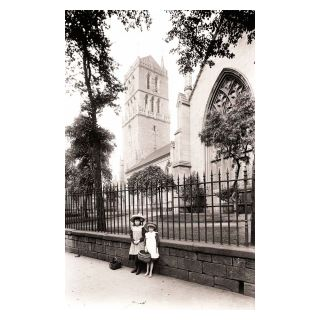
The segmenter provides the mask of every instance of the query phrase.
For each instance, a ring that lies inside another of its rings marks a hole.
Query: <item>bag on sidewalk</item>
[[[113,270],[115,270],[121,268],[122,264],[120,260],[116,257],[113,257],[112,261],[109,264],[109,268]]]

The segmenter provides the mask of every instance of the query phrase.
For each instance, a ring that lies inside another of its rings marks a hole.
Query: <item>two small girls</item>
[[[139,251],[144,250],[150,253],[151,257],[151,261],[147,265],[147,271],[144,276],[152,277],[154,262],[156,260],[159,258],[158,245],[159,247],[159,237],[157,231],[157,226],[154,222],[149,222],[143,227],[143,223],[146,219],[140,214],[135,214],[129,219],[133,224],[130,231],[131,244],[129,252],[129,260],[135,260],[135,268],[131,272],[137,275],[141,273],[142,263],[138,259],[137,254],[138,256]]]

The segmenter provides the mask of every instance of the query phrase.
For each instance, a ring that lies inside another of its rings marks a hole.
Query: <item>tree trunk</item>
[[[241,166],[241,164],[239,160],[235,160],[237,165],[237,168],[235,174],[235,179],[233,185],[233,189],[235,189],[237,185],[238,180]]]
[[[94,137],[93,146],[93,152],[92,157],[94,168],[94,186],[96,198],[98,227],[98,231],[106,231],[106,226],[105,222],[103,205],[102,190],[101,171],[100,148],[100,141],[97,140],[97,137]],[[92,90],[90,80],[91,76],[90,63],[88,60],[88,52],[84,43],[83,50],[83,66],[86,86],[88,91],[88,95],[90,103],[93,132],[97,133],[97,127],[96,108],[94,102]]]
[[[98,231],[106,231],[106,227],[104,209],[103,202],[102,187],[101,170],[100,149],[100,141],[95,141],[94,144],[93,154],[94,166],[94,176],[95,186],[97,210],[98,227]]]

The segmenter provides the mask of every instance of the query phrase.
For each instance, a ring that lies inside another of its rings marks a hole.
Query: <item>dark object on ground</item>
[[[110,269],[115,270],[121,268],[122,264],[121,261],[117,258],[115,256],[109,264]]]

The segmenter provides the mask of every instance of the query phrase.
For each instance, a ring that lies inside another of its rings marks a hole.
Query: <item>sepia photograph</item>
[[[157,319],[191,319],[246,320],[278,318],[315,319],[317,314],[319,280],[317,276],[319,211],[317,207],[319,173],[317,169],[319,126],[317,100],[320,66],[317,31],[319,11],[311,1],[299,2],[213,1],[138,1],[70,0],[63,2],[19,1],[2,3],[1,31],[1,169],[1,284],[2,294],[1,319],[127,319],[133,317]]]
[[[66,84],[65,113],[65,218],[66,300],[68,305],[112,304],[130,310],[140,310],[153,308],[230,309],[254,309],[255,285],[255,50],[255,10],[65,10],[65,64]]]

